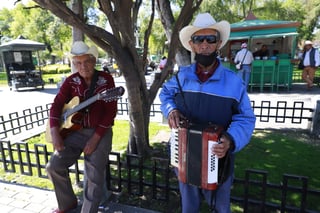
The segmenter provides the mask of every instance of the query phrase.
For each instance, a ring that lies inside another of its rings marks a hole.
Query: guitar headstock
[[[106,101],[106,102],[115,100],[119,98],[124,94],[125,90],[122,86],[118,86],[120,87],[117,87],[105,90],[99,94],[98,100],[102,100]]]

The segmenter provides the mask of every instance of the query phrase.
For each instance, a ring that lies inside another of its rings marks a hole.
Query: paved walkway
[[[32,187],[10,183],[0,181],[0,212],[3,213],[49,213],[56,209],[57,205],[55,197],[54,192],[49,190],[40,189]],[[159,212],[121,204],[112,202],[109,202],[108,204],[100,208],[99,213],[159,213]],[[80,211],[74,211],[71,213],[76,213]]]
[[[55,199],[55,194],[51,191],[25,186],[7,183],[5,182],[0,182],[0,206],[1,212],[6,213],[36,213],[34,212],[43,213],[48,213],[55,209],[57,205]]]

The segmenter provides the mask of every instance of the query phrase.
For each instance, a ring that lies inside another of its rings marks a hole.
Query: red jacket
[[[86,101],[85,95],[90,91],[84,80],[77,72],[66,78],[62,85],[51,106],[49,120],[50,118],[50,127],[61,127],[61,116],[64,112],[63,107],[72,99],[76,96],[78,96],[81,102]],[[83,118],[81,122],[82,127],[89,128],[95,128],[95,131],[98,135],[103,136],[107,129],[111,127],[114,123],[114,119],[116,115],[117,111],[117,101],[106,102],[103,100],[98,100],[93,103],[84,109],[80,111]],[[114,88],[115,86],[114,80],[112,76],[105,72],[95,71],[98,72],[98,79],[96,83],[94,91],[92,96],[107,89]]]

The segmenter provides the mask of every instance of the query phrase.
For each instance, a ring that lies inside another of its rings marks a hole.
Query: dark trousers
[[[68,168],[74,164],[79,158],[87,141],[91,137],[94,132],[94,129],[82,129],[69,135],[65,140],[65,149],[59,152],[55,151],[52,156],[46,167],[48,175],[53,184],[58,204],[59,210],[64,210],[69,208],[78,200],[74,193],[68,171]],[[82,213],[96,213],[103,194],[103,189],[105,178],[106,166],[112,143],[112,131],[111,127],[101,139],[95,151],[90,155],[85,157],[84,168],[85,166],[86,176],[84,185],[83,198]]]

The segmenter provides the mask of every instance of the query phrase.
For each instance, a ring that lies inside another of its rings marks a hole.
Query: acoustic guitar
[[[119,98],[123,95],[125,90],[122,86],[118,87],[117,87],[110,89],[105,90],[101,92],[82,102],[79,101],[81,100],[77,96],[71,99],[68,103],[64,105],[62,112],[61,119],[60,132],[60,134],[64,139],[70,132],[78,130],[83,127],[81,125],[82,117],[82,113],[77,113],[81,110],[98,100],[102,100],[107,102],[115,100]],[[45,136],[47,142],[52,142],[52,138],[51,137],[49,121],[48,121],[46,129]]]

